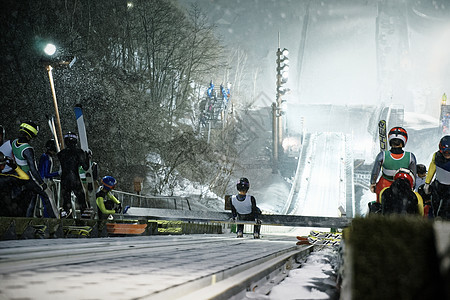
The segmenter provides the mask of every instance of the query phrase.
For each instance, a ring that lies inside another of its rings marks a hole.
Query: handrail
[[[293,196],[294,196],[296,190],[299,183],[299,171],[301,167],[301,163],[303,163],[301,160],[303,152],[304,147],[305,135],[305,130],[303,130],[302,134],[301,145],[298,158],[298,162],[297,166],[294,180],[290,190],[290,192],[283,208],[281,211],[281,214],[287,214],[288,211],[291,205]]]
[[[138,208],[132,207],[121,217],[124,219],[174,220],[183,221],[192,221],[218,223],[235,223],[229,220],[232,218],[231,212],[203,211],[172,210],[168,209],[148,208]],[[334,228],[345,228],[351,223],[352,219],[345,217],[328,217],[310,216],[288,215],[269,215],[263,214],[259,216],[263,226],[264,225],[283,226],[298,227],[311,227]],[[248,222],[248,224],[254,224],[254,222]]]
[[[117,199],[121,202],[123,207],[127,206],[134,207],[162,208],[168,209],[185,210],[192,210],[192,208],[188,197],[172,196],[161,196],[141,195],[120,191],[115,190],[113,192]]]
[[[127,206],[134,207],[161,208],[168,209],[185,210],[202,209],[206,209],[201,204],[197,203],[191,203],[190,199],[193,197],[172,196],[152,195],[140,195],[122,191],[118,190],[114,190],[112,192],[121,203],[123,207]],[[55,201],[58,208],[62,206],[62,201],[60,197],[60,180],[54,178],[53,182],[55,183],[55,196],[58,198]],[[72,206],[75,205],[74,199],[72,199]]]

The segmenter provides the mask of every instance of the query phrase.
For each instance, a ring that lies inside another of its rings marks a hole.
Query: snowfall
[[[288,276],[281,282],[273,288],[269,295],[264,295],[253,292],[247,292],[245,299],[272,299],[277,300],[300,299],[339,299],[337,278],[340,265],[339,247],[325,247],[318,251],[313,252],[300,267],[289,271]],[[264,213],[280,213],[290,189],[290,184],[285,180],[280,180],[279,174],[264,175],[251,172],[247,175],[251,180],[251,188],[249,193],[253,194]],[[338,211],[336,207],[340,204],[332,192],[336,187],[329,183],[334,179],[325,179],[327,185],[317,189],[309,189],[306,196],[300,193],[298,202],[302,202],[302,207],[297,209],[295,214],[315,216],[325,216],[338,217]],[[310,183],[318,176],[321,182],[328,176],[338,178],[338,166],[330,166],[330,160],[324,159],[323,154],[329,153],[329,149],[337,149],[341,140],[336,138],[341,133],[325,133],[318,133],[328,138],[328,146],[315,147],[314,153],[309,159],[315,164],[314,171],[310,175],[303,173],[303,177],[309,177]],[[438,119],[425,115],[405,112],[404,127],[408,129],[412,136],[420,130],[438,128]],[[307,236],[311,230],[329,231],[329,228],[300,228],[263,226],[262,236],[264,239],[264,233],[291,236]],[[437,149],[438,137],[430,136],[428,140],[420,141],[430,146],[424,147],[428,150],[418,152],[417,157],[418,162],[424,163],[427,168],[433,154]],[[208,189],[186,182],[175,194],[182,195],[198,194],[199,189],[204,191]],[[376,199],[375,195],[366,189],[360,199],[362,211],[358,214],[362,215],[366,214],[367,203]],[[373,140],[367,147],[367,151],[365,156],[366,164],[371,164],[376,154],[378,144]],[[218,202],[217,206],[212,208],[219,210],[223,210],[223,202]],[[414,152],[413,148],[416,143],[410,143],[413,145],[404,149]],[[338,151],[332,151],[333,155],[343,155]],[[218,197],[215,195],[206,193],[207,197]],[[340,160],[335,158],[331,160],[339,164]]]
[[[278,47],[289,49],[292,69],[287,87],[293,91],[287,98],[288,107],[285,124],[290,132],[306,132],[323,134],[325,142],[313,150],[302,164],[319,163],[310,174],[303,174],[299,181],[312,181],[319,177],[322,181],[314,191],[300,191],[292,201],[297,204],[294,212],[299,215],[338,216],[337,207],[344,203],[329,191],[336,188],[328,184],[342,175],[335,175],[339,168],[330,165],[329,155],[343,155],[341,134],[350,135],[352,140],[351,151],[367,165],[372,164],[379,148],[376,138],[368,132],[368,120],[371,116],[364,112],[364,105],[387,106],[394,104],[404,107],[404,121],[402,125],[407,129],[410,137],[405,149],[414,153],[418,162],[428,166],[433,153],[437,150],[440,137],[438,132],[441,95],[450,90],[449,82],[450,58],[448,54],[450,31],[450,24],[442,24],[434,31],[414,22],[408,23],[408,55],[396,48],[397,30],[394,16],[380,21],[386,31],[379,47],[381,58],[391,64],[385,74],[388,80],[381,87],[379,81],[375,27],[379,1],[277,1],[267,2],[268,8],[257,1],[224,1],[202,0],[204,6],[214,18],[223,34],[223,38],[231,44],[253,51],[249,58],[250,64],[254,59],[262,69],[262,74],[273,74],[275,66],[275,51],[268,51],[266,47],[276,48],[278,36]],[[336,299],[336,269],[339,263],[337,249],[326,248],[321,251],[314,252],[301,267],[290,271],[288,277],[273,289],[269,296],[247,293],[247,299]],[[265,213],[281,213],[295,178],[282,178],[278,175],[266,174],[255,169],[243,173],[251,182],[250,193],[256,197],[258,205]],[[275,89],[274,76],[261,76],[257,81],[258,89],[270,99]],[[361,210],[357,214],[364,215],[367,203],[374,200],[376,196],[366,189],[360,198]],[[308,235],[311,228],[285,228],[280,234],[293,236]],[[302,24],[298,22],[310,17],[307,30],[306,41],[302,41]],[[354,116],[349,116],[352,105],[358,105],[363,109]],[[198,193],[198,185],[192,192],[185,186],[179,190],[185,195]],[[335,156],[331,161],[340,161],[339,156]],[[259,105],[270,107],[271,102]],[[315,111],[313,106],[324,105]],[[254,47],[262,43],[265,47]],[[401,67],[396,64],[402,60]],[[244,10],[245,5],[252,7]]]

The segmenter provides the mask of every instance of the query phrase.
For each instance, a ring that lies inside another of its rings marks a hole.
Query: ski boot
[[[243,238],[243,232],[242,231],[238,231],[237,234],[237,238]]]
[[[260,239],[260,234],[256,232],[254,234],[254,239]]]

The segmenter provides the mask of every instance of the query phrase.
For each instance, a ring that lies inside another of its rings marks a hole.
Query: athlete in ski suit
[[[61,213],[61,217],[66,217],[70,215],[72,211],[71,196],[72,191],[76,196],[78,205],[82,215],[88,206],[86,202],[85,192],[80,179],[79,168],[81,165],[83,169],[88,170],[89,166],[89,154],[81,149],[77,147],[78,137],[75,133],[69,132],[64,137],[64,141],[66,148],[58,152],[57,156],[60,162],[61,170],[61,196],[63,200],[63,205]]]
[[[442,137],[439,144],[439,150],[433,154],[432,160],[429,166],[427,176],[425,180],[424,191],[427,195],[431,194],[433,212],[435,217],[440,217],[449,220],[450,218],[450,136],[448,135]],[[435,177],[434,181],[431,180]]]
[[[237,218],[242,221],[254,221],[258,224],[254,226],[254,238],[259,240],[260,236],[260,227],[261,227],[259,218],[260,210],[256,205],[256,201],[254,197],[247,194],[249,187],[249,180],[246,178],[240,178],[236,186],[239,193],[231,197],[231,203],[232,217],[234,222]],[[237,237],[239,238],[243,237],[244,224],[237,224]]]
[[[13,158],[5,156],[1,151],[0,153],[0,216],[8,217],[19,216],[18,212],[19,210],[19,206],[17,202],[12,200],[12,193],[14,188],[18,188],[31,178],[15,163]],[[8,165],[14,172],[2,173],[1,171]]]
[[[59,172],[52,172],[53,160],[52,158],[57,152],[55,140],[52,139],[47,141],[45,145],[46,151],[41,155],[38,166],[38,169],[41,177],[47,185],[48,189],[47,192],[49,192],[51,196],[53,195],[52,199],[56,199],[55,191],[56,187],[53,179],[59,176]],[[43,214],[44,217],[49,217],[48,210],[53,209],[52,207],[47,207],[42,198],[43,204],[44,209]],[[57,211],[57,206],[53,208]]]
[[[395,173],[393,183],[388,187],[383,189],[380,193],[380,199],[382,207],[382,214],[418,214],[422,216],[424,215],[423,202],[422,197],[416,192],[413,189],[415,181],[413,173],[409,169],[401,168]]]
[[[380,203],[379,194],[384,188],[388,187],[392,184],[394,175],[398,169],[403,168],[409,169],[416,175],[416,158],[414,154],[403,150],[406,144],[408,137],[406,130],[401,127],[394,127],[389,131],[388,140],[391,147],[390,151],[381,151],[375,159],[374,165],[371,173],[370,184],[370,190],[377,195],[376,203]],[[382,175],[377,182],[380,171],[382,171]]]
[[[34,212],[34,202],[37,194],[41,195],[46,203],[48,203],[48,197],[44,191],[47,187],[46,183],[42,179],[37,169],[35,160],[34,149],[29,144],[31,139],[37,136],[39,128],[34,122],[29,121],[21,123],[19,130],[19,138],[14,140],[12,143],[12,150],[16,163],[23,171],[29,175],[31,179],[23,186],[24,191],[20,194],[19,199],[20,206],[19,208],[21,211],[26,210],[25,216],[32,217]],[[50,217],[55,217],[54,214],[49,212]]]
[[[98,211],[98,215],[99,219],[107,219],[109,215],[120,212],[122,207],[120,202],[111,192],[112,188],[113,190],[117,184],[116,179],[111,176],[106,176],[102,178],[102,186],[100,186],[96,194],[96,200]]]

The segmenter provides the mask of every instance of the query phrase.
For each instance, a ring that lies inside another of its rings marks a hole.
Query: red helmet
[[[395,139],[399,139],[403,142],[403,146],[404,148],[408,139],[407,131],[404,128],[400,127],[393,127],[389,132],[388,137],[389,145],[391,145],[391,140]]]
[[[394,181],[400,178],[401,179],[406,179],[410,184],[412,190],[414,187],[415,181],[415,177],[413,173],[408,169],[404,168],[400,168],[396,173],[394,176]]]

